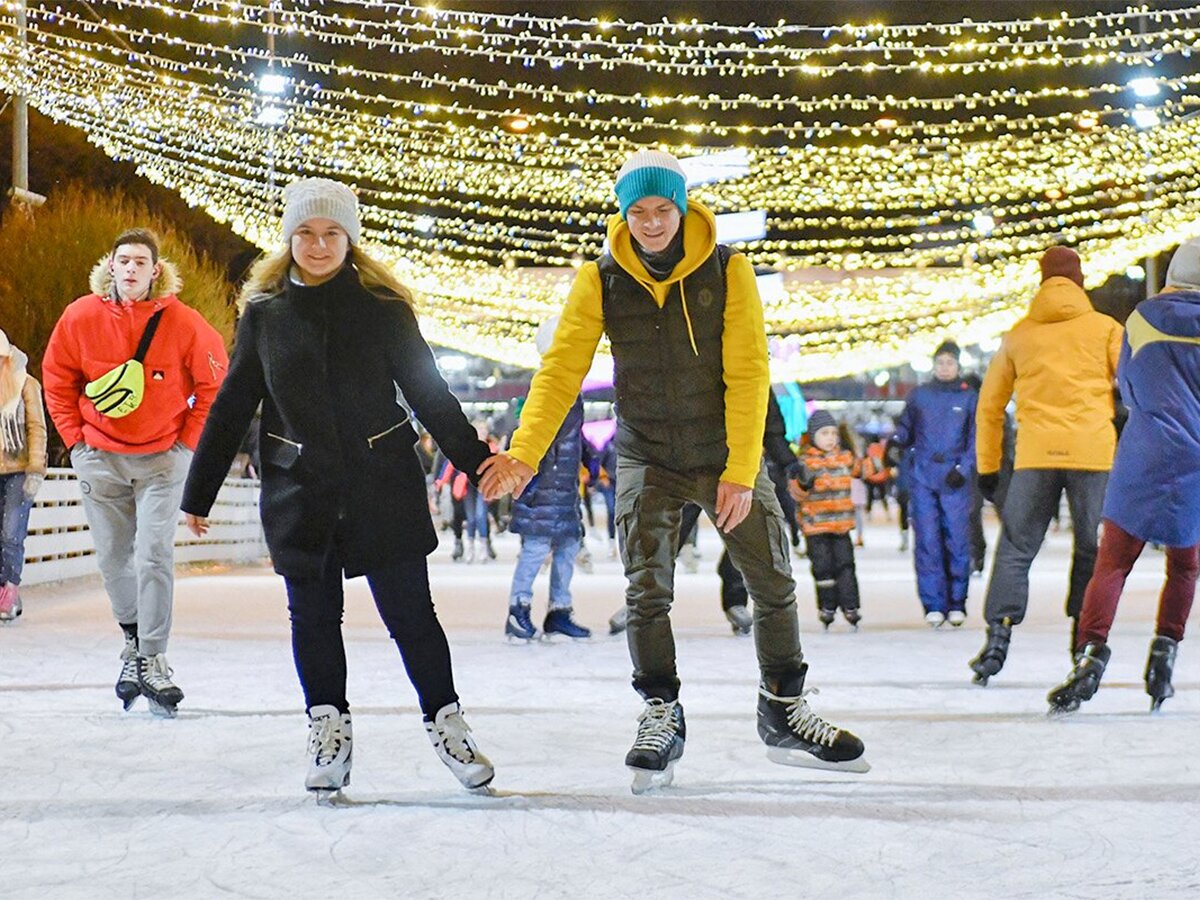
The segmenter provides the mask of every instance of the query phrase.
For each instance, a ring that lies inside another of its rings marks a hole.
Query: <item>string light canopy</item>
[[[692,187],[692,195],[718,211],[765,210],[767,235],[741,247],[756,264],[787,272],[783,289],[766,307],[777,377],[822,378],[907,361],[950,332],[964,341],[991,338],[1015,321],[1037,279],[1036,256],[1057,242],[1078,247],[1094,284],[1195,234],[1200,220],[1199,89],[1189,57],[1200,45],[1200,4],[1175,3],[1053,18],[887,24],[648,22],[502,14],[380,0],[96,0],[89,5],[28,2],[26,40],[16,35],[12,3],[0,4],[0,90],[23,93],[46,115],[81,129],[112,157],[126,160],[266,250],[277,246],[280,187],[297,175],[323,174],[352,184],[363,204],[364,234],[418,291],[430,337],[451,347],[517,364],[536,365],[532,331],[559,307],[578,264],[601,253],[614,173],[628,153],[649,145],[686,157],[739,148],[749,163],[745,177]]]

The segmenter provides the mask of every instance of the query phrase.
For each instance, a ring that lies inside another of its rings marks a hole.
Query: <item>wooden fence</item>
[[[22,578],[23,584],[35,584],[98,573],[93,543],[84,513],[79,485],[73,469],[50,469],[32,510],[25,548],[26,562]],[[177,562],[208,561],[247,561],[265,558],[267,553],[258,511],[260,482],[252,479],[227,479],[210,514],[210,530],[204,538],[196,538],[182,523],[182,513],[175,534],[175,558]]]

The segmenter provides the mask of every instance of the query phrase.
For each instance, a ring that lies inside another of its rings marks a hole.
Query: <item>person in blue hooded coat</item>
[[[919,596],[926,613],[925,620],[935,628],[947,621],[959,627],[964,620],[971,568],[970,521],[972,494],[970,486],[975,472],[975,410],[978,394],[960,379],[959,348],[953,341],[943,342],[934,352],[934,380],[917,387],[909,397],[890,443],[897,448],[912,448],[911,459],[909,516],[914,533],[914,558]]]
[[[1169,268],[1163,292],[1139,304],[1128,320],[1118,365],[1118,384],[1130,415],[1121,435],[1103,506],[1103,533],[1095,569],[1085,591],[1075,650],[1075,665],[1067,680],[1048,695],[1052,712],[1072,711],[1094,694],[1111,654],[1107,640],[1127,577],[1147,542],[1166,547],[1166,575],[1144,679],[1153,711],[1174,694],[1171,679],[1176,653],[1192,606],[1200,565],[1200,282],[1200,238],[1179,246]]]
[[[510,638],[527,641],[538,637],[530,615],[534,582],[545,558],[551,557],[549,608],[542,627],[546,636],[559,635],[576,639],[588,638],[592,632],[574,621],[570,584],[583,536],[580,508],[580,469],[582,456],[584,411],[581,397],[577,397],[540,464],[535,479],[527,490],[514,500],[509,530],[521,536],[521,548],[514,571],[505,633]],[[536,338],[539,353],[544,354],[549,347],[559,320],[554,316],[539,328]]]

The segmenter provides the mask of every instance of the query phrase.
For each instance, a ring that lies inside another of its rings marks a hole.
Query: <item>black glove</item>
[[[815,475],[803,462],[799,462],[796,472],[795,479],[801,489],[807,492],[812,490],[815,483]]]
[[[990,503],[995,503],[995,495],[999,485],[999,472],[985,473],[978,474],[978,484],[981,495]]]
[[[901,463],[904,449],[897,444],[890,438],[885,445],[884,460],[886,464],[892,467],[898,467]]]
[[[945,479],[946,485],[953,489],[958,489],[966,484],[966,478],[957,466],[949,471]]]

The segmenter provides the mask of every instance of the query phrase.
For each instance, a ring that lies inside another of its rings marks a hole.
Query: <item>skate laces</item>
[[[832,747],[840,729],[827,722],[813,712],[805,699],[806,696],[819,694],[819,688],[810,688],[801,691],[800,695],[793,697],[780,697],[764,691],[768,698],[786,704],[787,720],[790,729],[803,740]]]
[[[327,765],[335,759],[340,751],[344,737],[340,715],[330,715],[316,718],[311,721],[309,747],[309,754],[315,756],[317,765]]]
[[[165,654],[159,654],[146,658],[147,665],[143,678],[147,685],[157,690],[174,686],[170,679],[174,671],[168,666]]]
[[[443,746],[446,752],[462,763],[470,763],[474,761],[474,752],[469,742],[468,734],[471,730],[463,718],[460,712],[455,712],[436,722],[435,726],[441,737]]]
[[[637,735],[632,750],[642,749],[660,752],[666,749],[677,734],[674,721],[675,702],[668,702],[656,698],[647,701],[646,706],[638,718],[639,726]]]

